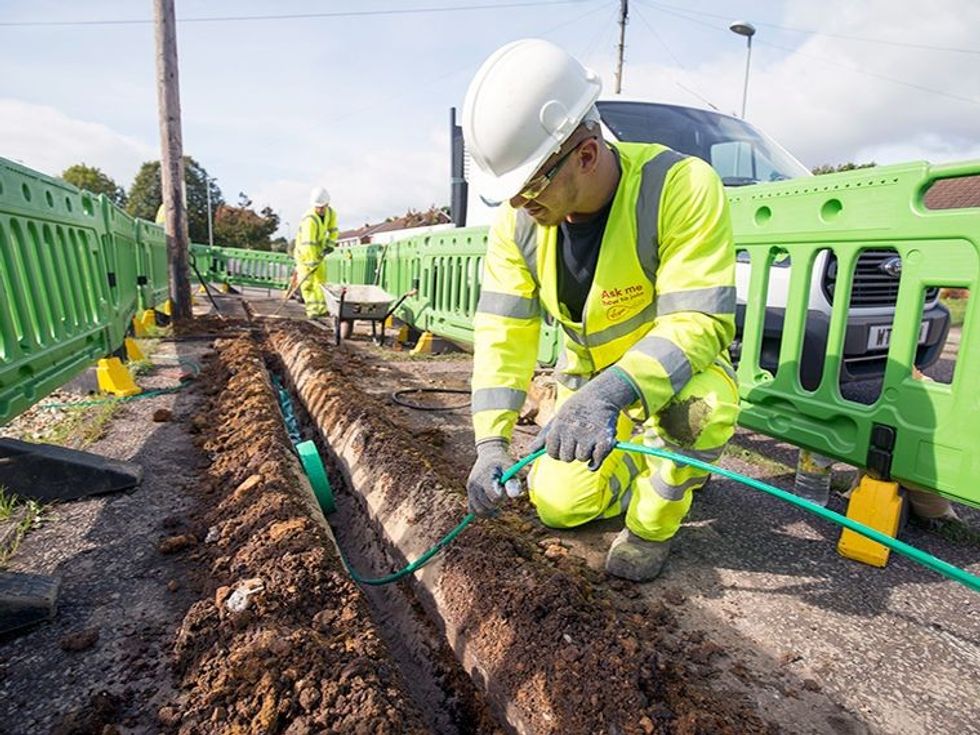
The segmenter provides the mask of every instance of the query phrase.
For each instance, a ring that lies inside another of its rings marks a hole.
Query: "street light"
[[[755,27],[746,21],[734,21],[729,27],[731,31],[739,35],[747,37],[747,55],[745,76],[743,92],[742,110],[741,117],[745,118],[747,92],[748,86],[752,41],[752,37],[756,32]]]
[[[213,238],[213,230],[212,221],[213,217],[212,212],[212,204],[210,186],[211,181],[205,173],[204,178],[205,182],[207,201],[208,231],[209,247],[214,247]]]

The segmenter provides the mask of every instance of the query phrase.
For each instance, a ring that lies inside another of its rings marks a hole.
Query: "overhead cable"
[[[277,14],[238,16],[215,16],[176,18],[177,24],[196,23],[259,21],[355,17],[404,15],[484,10],[510,9],[588,3],[596,0],[540,0],[527,2],[494,3],[490,4],[430,7],[403,8],[379,10],[334,11],[311,13]],[[56,21],[0,21],[0,27],[108,26],[131,25],[152,25],[155,21],[151,19],[105,19],[101,20]]]

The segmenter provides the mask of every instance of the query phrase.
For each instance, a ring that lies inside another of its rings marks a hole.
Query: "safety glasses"
[[[531,179],[525,187],[518,195],[521,199],[528,201],[536,199],[543,193],[550,184],[568,158],[584,143],[595,138],[597,136],[589,136],[578,143],[564,154],[545,172]]]

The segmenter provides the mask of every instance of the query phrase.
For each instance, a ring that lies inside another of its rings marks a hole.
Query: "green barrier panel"
[[[162,306],[169,297],[169,266],[168,262],[166,236],[162,226],[142,219],[136,219],[137,241],[140,253],[138,278],[139,288],[139,308],[143,310]]]
[[[121,345],[139,305],[139,289],[138,280],[140,261],[140,252],[137,238],[136,219],[117,206],[104,195],[99,195],[99,207],[104,219],[105,232],[103,239],[107,262],[107,279],[112,317],[110,328],[110,340],[113,345]]]
[[[924,163],[884,167],[816,178],[746,187],[730,193],[737,247],[750,253],[751,272],[739,377],[743,403],[740,424],[855,465],[877,468],[908,485],[933,489],[950,498],[976,506],[980,504],[980,395],[975,386],[980,370],[980,297],[980,209],[929,211],[923,205],[923,194],[935,179],[980,174],[980,161],[966,164],[931,167]],[[895,249],[901,258],[901,276],[881,395],[872,406],[842,399],[838,385],[848,329],[850,299],[855,282],[855,268],[863,253],[881,248]],[[971,289],[952,385],[914,380],[911,368],[923,333],[932,330],[922,326],[924,293],[941,286]],[[821,383],[812,391],[803,388],[798,378],[811,284],[829,276],[813,272],[813,263],[822,249],[836,255],[832,310],[827,333],[826,356]],[[774,377],[759,367],[767,291],[773,255],[780,247],[791,254],[789,289],[778,368]]]
[[[288,288],[294,267],[293,258],[286,253],[232,248],[216,247],[194,244],[190,248],[197,258],[197,267],[203,277],[210,281],[224,284],[283,290]]]
[[[418,247],[420,269],[419,298],[429,306],[421,312],[422,328],[456,342],[471,345],[473,340],[473,319],[478,299],[483,257],[486,249],[487,228],[465,228],[426,236]]]
[[[217,279],[211,277],[212,273],[211,271],[212,265],[210,254],[211,248],[206,245],[195,243],[190,243],[189,250],[190,264],[196,267],[197,271],[206,281],[210,282]],[[190,278],[195,281],[199,281],[197,275],[192,266]]]
[[[327,281],[331,283],[352,284],[374,284],[377,276],[377,270],[386,246],[371,244],[338,249],[327,256]]]
[[[27,169],[5,159],[0,159],[0,424],[7,421],[86,368],[90,363],[119,347],[110,338],[111,313],[105,238],[106,224],[97,198],[61,181]]]

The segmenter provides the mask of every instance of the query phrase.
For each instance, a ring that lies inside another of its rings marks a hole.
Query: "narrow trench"
[[[484,697],[456,658],[442,631],[425,611],[413,591],[409,581],[382,586],[359,586],[369,606],[372,619],[398,667],[407,690],[433,732],[454,735],[467,735],[502,729],[502,724],[493,715]],[[278,360],[266,358],[268,370],[281,376],[290,396],[303,439],[313,439],[317,445],[329,476],[337,508],[327,519],[335,538],[352,567],[366,576],[382,576],[404,565],[406,561],[386,541],[384,532],[369,516],[360,495],[349,487],[324,440],[299,399],[285,369]]]

